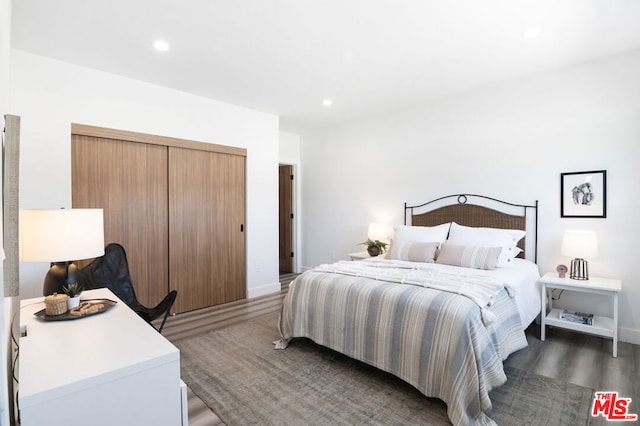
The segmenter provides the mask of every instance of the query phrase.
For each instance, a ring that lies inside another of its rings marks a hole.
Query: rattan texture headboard
[[[537,219],[538,201],[536,200],[534,205],[516,204],[481,195],[469,194],[455,194],[442,197],[417,205],[408,206],[405,202],[404,221],[405,225],[420,226],[433,226],[455,221],[459,225],[475,227],[486,227],[504,229],[516,229],[525,230],[528,234],[517,244],[523,251],[518,257],[528,258],[537,263]],[[527,238],[533,238],[532,246],[527,244]],[[533,255],[527,252],[533,250]]]

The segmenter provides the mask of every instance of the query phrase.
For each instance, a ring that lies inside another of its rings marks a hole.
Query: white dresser
[[[62,321],[44,321],[32,315],[44,308],[43,298],[28,299],[21,302],[20,322],[22,330],[26,325],[26,336],[20,337],[18,401],[22,426],[63,425],[67,426],[78,425],[108,426],[115,425],[182,425],[184,417],[182,404],[179,350],[142,319],[106,288],[82,292],[81,299],[107,298],[118,302],[115,306],[104,312],[76,320]]]

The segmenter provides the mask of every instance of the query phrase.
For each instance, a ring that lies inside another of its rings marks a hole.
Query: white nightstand
[[[541,287],[541,313],[541,340],[545,341],[545,326],[550,325],[585,333],[613,338],[613,357],[617,357],[618,327],[618,295],[622,288],[622,280],[593,277],[583,281],[566,278],[559,278],[557,273],[547,273],[540,279]],[[572,291],[605,295],[611,296],[613,305],[613,317],[594,316],[593,325],[574,323],[560,318],[561,309],[552,307],[551,289],[560,289]],[[549,307],[548,314],[545,305],[548,299]]]
[[[349,256],[351,260],[359,260],[366,259],[371,257],[368,253],[367,251],[360,251],[362,252],[349,253]]]

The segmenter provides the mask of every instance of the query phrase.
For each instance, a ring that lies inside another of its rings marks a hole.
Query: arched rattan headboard
[[[405,202],[404,213],[404,225],[423,226],[435,226],[443,223],[454,222],[464,226],[497,228],[504,229],[518,229],[527,231],[527,235],[518,245],[523,251],[519,256],[537,262],[537,219],[538,201],[533,205],[516,204],[481,195],[469,194],[455,194],[442,197],[417,205],[408,206]]]

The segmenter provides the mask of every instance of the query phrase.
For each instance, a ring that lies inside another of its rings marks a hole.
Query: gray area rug
[[[228,425],[352,425],[356,424],[403,425],[450,425],[446,412],[446,405],[438,399],[426,397],[411,386],[391,375],[303,339],[295,339],[286,350],[274,350],[271,342],[279,338],[277,330],[277,314],[272,314],[254,320],[175,342],[181,351],[181,376],[193,391]],[[508,382],[491,393],[493,409],[489,416],[500,425],[588,425],[591,399],[594,390],[506,367]]]

